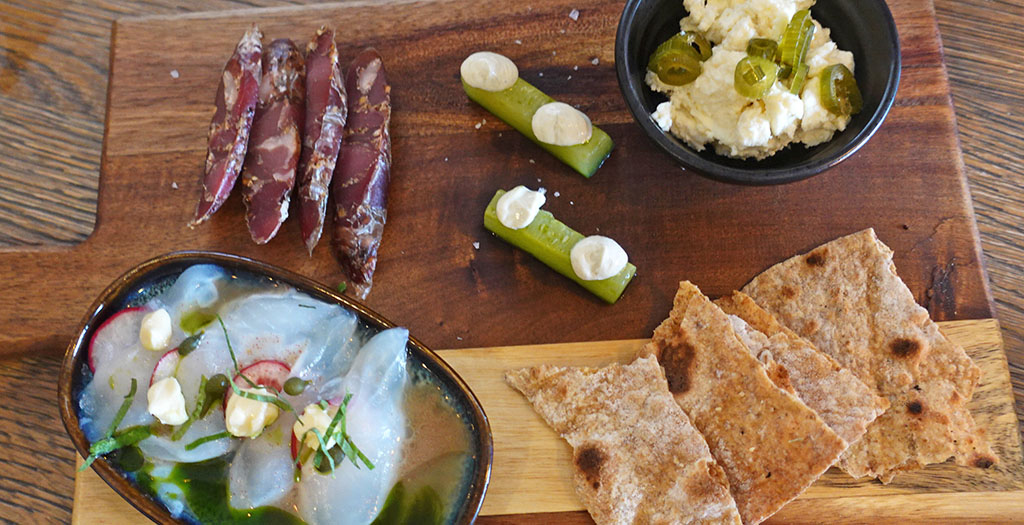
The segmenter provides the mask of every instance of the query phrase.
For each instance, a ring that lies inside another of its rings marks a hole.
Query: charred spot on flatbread
[[[670,392],[677,394],[685,393],[689,389],[691,376],[696,350],[690,343],[673,338],[665,342],[661,349],[659,361],[664,368]]]
[[[787,285],[781,287],[780,294],[781,292],[782,296],[788,299],[792,299],[796,297],[798,293],[798,291],[792,287]]]
[[[824,266],[826,259],[827,251],[826,249],[815,251],[810,253],[805,259],[806,265],[813,267],[819,267]]]
[[[596,491],[600,486],[600,473],[606,459],[604,452],[597,446],[593,444],[586,444],[579,448],[575,455],[574,461],[576,466],[582,473],[587,481]]]
[[[653,356],[646,356],[628,365],[612,364],[604,368],[562,367],[545,365],[505,372],[505,382],[524,394],[544,421],[573,447],[572,455],[564,458],[572,473],[574,489],[597,524],[664,523],[715,523],[742,525],[739,511],[729,489],[728,477],[712,455],[705,440],[669,392],[663,369]]]
[[[978,468],[982,468],[986,469],[992,467],[996,462],[994,458],[989,456],[980,455],[976,457],[971,461],[972,465]]]
[[[919,415],[923,412],[924,408],[922,402],[917,400],[909,402],[906,406],[908,412],[915,415]]]
[[[839,465],[854,477],[873,476],[887,484],[899,473],[943,461],[955,454],[958,465],[970,465],[977,456],[989,457],[999,463],[967,407],[980,378],[980,370],[961,347],[944,336],[896,272],[892,251],[869,229],[840,238],[778,264],[754,278],[742,290],[784,324],[811,342],[896,407],[874,420],[861,439],[852,444]],[[810,264],[817,254],[826,265],[818,270]],[[797,298],[790,298],[783,287],[787,285],[798,289]]]
[[[922,344],[917,340],[909,338],[899,338],[892,341],[889,346],[890,350],[896,357],[909,359],[914,358],[921,352]]]

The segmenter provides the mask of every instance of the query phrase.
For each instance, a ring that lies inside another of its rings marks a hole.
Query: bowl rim
[[[87,358],[87,347],[92,335],[113,312],[113,305],[139,282],[167,268],[179,265],[214,264],[229,270],[238,270],[269,277],[322,300],[336,303],[356,313],[362,321],[380,330],[398,326],[368,307],[318,282],[288,270],[243,256],[213,251],[192,250],[171,252],[150,259],[132,268],[113,281],[97,298],[88,309],[65,353],[60,369],[58,383],[58,403],[62,422],[78,453],[84,458],[88,456],[89,443],[80,426],[72,393],[75,375]],[[410,334],[406,347],[420,358],[447,373],[452,383],[467,398],[473,421],[478,428],[473,446],[478,453],[476,470],[472,473],[471,489],[463,499],[458,524],[472,524],[479,514],[490,482],[493,459],[493,438],[489,420],[477,397],[458,373],[439,356]],[[162,504],[144,494],[105,459],[100,456],[90,466],[110,487],[135,508],[155,522],[163,524],[180,524],[184,521],[173,518]]]
[[[821,173],[837,165],[857,152],[877,131],[893,106],[901,77],[902,57],[899,35],[893,16],[885,0],[859,0],[863,2],[871,2],[879,8],[885,23],[883,30],[887,33],[889,43],[892,47],[894,58],[888,66],[887,82],[879,104],[863,128],[836,154],[822,161],[804,163],[793,167],[782,167],[746,169],[727,166],[700,156],[687,145],[682,145],[656,125],[641,101],[643,93],[648,87],[643,82],[635,83],[629,72],[637,63],[626,51],[628,36],[631,31],[638,30],[634,21],[641,4],[655,0],[626,0],[617,27],[614,52],[617,78],[620,90],[634,121],[642,127],[646,135],[679,164],[701,176],[721,182],[756,186],[781,184],[799,181]]]

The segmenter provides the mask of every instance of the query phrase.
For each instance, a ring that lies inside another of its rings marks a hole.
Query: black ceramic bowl
[[[78,398],[86,380],[90,375],[88,367],[88,345],[94,332],[115,313],[138,302],[145,297],[148,289],[166,284],[190,266],[197,264],[215,264],[236,275],[284,283],[319,300],[337,304],[357,315],[364,324],[378,331],[397,326],[380,315],[325,286],[291,272],[243,257],[212,252],[178,252],[161,256],[143,263],[129,271],[111,284],[90,307],[66,353],[60,372],[58,398],[61,415],[65,428],[82,457],[89,456],[89,443],[80,427]],[[453,408],[462,415],[470,432],[473,464],[467,488],[459,503],[455,523],[462,525],[473,523],[481,507],[490,477],[493,447],[490,425],[479,402],[462,379],[443,360],[417,340],[410,336],[407,346],[410,367],[423,367],[442,389]],[[161,503],[138,490],[134,482],[102,457],[93,462],[92,467],[104,481],[136,508],[153,520],[162,524],[179,524]]]
[[[819,0],[811,9],[812,16],[831,31],[831,36],[841,49],[851,51],[855,61],[855,75],[864,100],[863,110],[854,116],[844,131],[835,135],[831,141],[810,148],[795,144],[762,161],[734,159],[718,155],[710,147],[699,153],[681,140],[661,130],[651,116],[659,103],[666,100],[665,96],[650,90],[644,81],[647,61],[657,45],[679,31],[679,21],[687,14],[681,0],[628,0],[622,13],[617,32],[615,54],[618,82],[631,113],[652,140],[679,163],[703,176],[725,182],[758,185],[778,184],[800,180],[819,173],[845,160],[866,143],[878,128],[891,108],[899,83],[901,62],[899,41],[895,24],[884,0]]]

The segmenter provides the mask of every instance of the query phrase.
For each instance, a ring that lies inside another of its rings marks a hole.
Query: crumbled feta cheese
[[[656,109],[656,110],[652,115],[652,117],[661,129],[666,132],[670,130],[672,126],[672,122],[671,102],[667,101],[659,104]]]
[[[809,69],[805,87],[800,95],[791,94],[779,81],[763,100],[751,100],[738,94],[734,87],[735,65],[745,54],[746,45],[750,38],[757,37],[779,40],[787,24],[797,10],[810,8],[814,0],[683,0],[689,15],[680,22],[683,30],[702,32],[714,44],[712,56],[703,63],[703,71],[695,81],[683,86],[671,86],[661,83],[655,74],[648,72],[646,81],[653,90],[668,95],[671,103],[661,104],[652,116],[662,129],[671,132],[700,152],[710,144],[717,153],[734,157],[764,159],[795,141],[811,146],[831,139],[835,132],[845,128],[850,118],[833,115],[822,107],[816,89],[820,72],[825,66],[840,63],[853,70],[853,54],[838,49],[830,37],[830,31],[815,22],[816,30],[806,57]]]

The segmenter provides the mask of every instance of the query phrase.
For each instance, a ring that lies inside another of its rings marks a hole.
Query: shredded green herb
[[[343,293],[346,291],[347,287],[347,283],[343,282],[342,282],[337,285],[337,290],[339,293]]]
[[[301,416],[297,411],[272,388],[265,387],[275,395],[270,396],[243,391],[235,382],[231,376],[227,378],[234,394],[252,400],[270,403],[283,410],[291,412],[296,415],[296,417],[301,423]],[[224,323],[221,317],[217,314],[217,319],[222,329],[225,339],[234,367],[236,374],[244,380],[253,388],[260,388],[260,385],[258,385],[246,376],[242,374],[240,368]]]
[[[349,392],[344,398],[330,424],[326,430],[325,435],[334,440],[344,454],[356,468],[360,468],[357,459],[363,463],[368,469],[373,470],[374,465],[359,449],[347,433],[346,426],[346,419],[347,407],[353,395]],[[318,471],[322,471],[322,466],[325,456],[330,465],[330,472],[333,473],[335,468],[335,462],[324,440],[315,429],[313,429],[317,436],[320,443],[320,447],[313,459],[313,465]]]
[[[186,451],[191,451],[208,442],[216,441],[222,439],[231,437],[231,433],[224,431],[219,433],[199,438],[189,443],[184,447]]]
[[[126,445],[121,445],[115,446],[118,442],[114,435],[117,428],[123,420],[133,402],[137,389],[137,380],[132,377],[130,389],[123,401],[103,438],[90,446],[90,454],[86,459],[79,471],[81,471],[88,467],[98,456],[103,455]],[[134,442],[140,441],[149,435],[147,432],[147,435]]]
[[[233,379],[229,377],[229,381],[234,394],[247,399],[268,403],[272,404],[282,410],[289,411],[295,413],[295,409],[287,401],[276,395],[267,395],[250,392],[243,390],[235,383]],[[273,389],[267,388],[267,390],[273,391]],[[259,388],[257,385],[255,388]]]
[[[96,458],[122,448],[133,445],[149,437],[152,433],[150,426],[146,425],[131,426],[110,436],[106,437],[94,443],[90,447],[90,454],[79,469],[81,471],[87,468],[94,462]]]
[[[135,378],[131,378],[131,384],[129,392],[123,399],[124,399],[110,426],[104,436],[106,438],[112,436],[126,415],[134,399],[137,389],[137,382]]]
[[[201,414],[204,412],[205,406],[208,402],[208,397],[205,391],[207,380],[206,375],[202,375],[198,390],[195,407],[189,415],[188,420],[176,429],[171,436],[171,441],[177,441],[181,439],[193,423],[195,421],[201,418]]]

